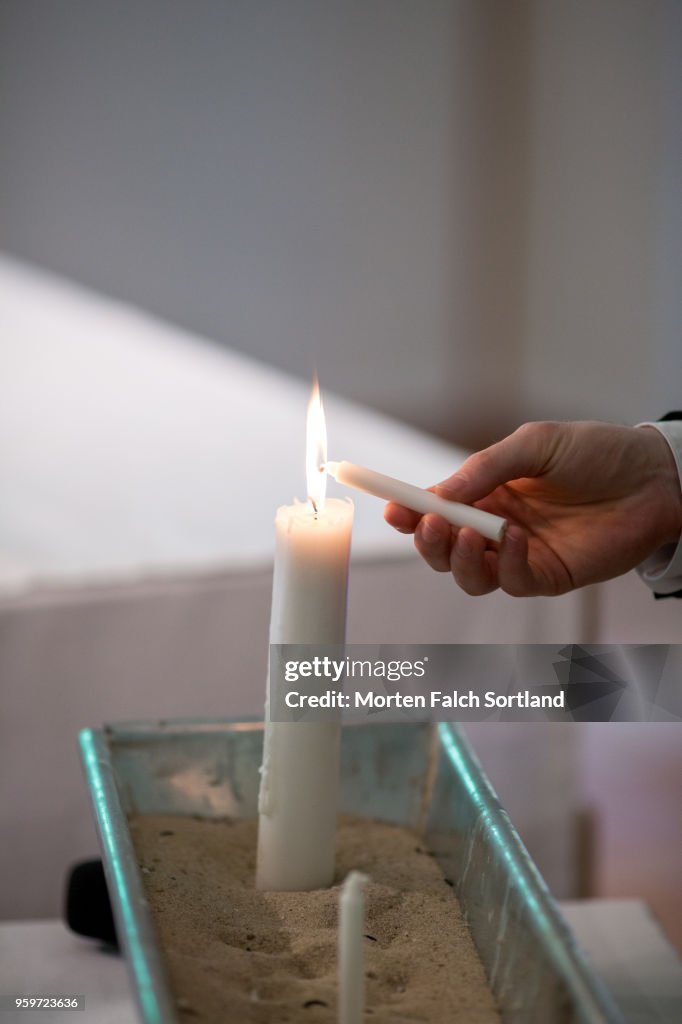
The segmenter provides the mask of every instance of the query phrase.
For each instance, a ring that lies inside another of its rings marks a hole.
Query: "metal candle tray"
[[[422,828],[446,876],[452,880],[505,1023],[523,1024],[623,1024],[619,1011],[580,953],[549,892],[494,793],[465,737],[449,723],[436,726],[413,724],[366,724],[344,728],[342,738],[340,811]],[[262,723],[211,720],[204,722],[124,723],[81,732],[80,747],[103,853],[105,869],[118,930],[144,1024],[175,1024],[178,1018],[127,823],[129,814],[162,814],[244,818],[256,816],[263,733]]]

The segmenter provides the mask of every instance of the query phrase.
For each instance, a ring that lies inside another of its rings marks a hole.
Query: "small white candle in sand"
[[[508,520],[474,507],[445,499],[430,491],[352,463],[329,461],[325,467],[328,473],[343,485],[368,493],[388,501],[392,501],[419,513],[437,513],[453,525],[459,527],[471,527],[483,536],[498,542],[502,540]]]
[[[338,958],[338,1024],[363,1024],[365,1010],[364,942],[365,932],[365,895],[364,888],[370,879],[361,872],[352,871],[347,877],[342,887],[339,903]]]
[[[270,717],[270,681],[268,677],[265,717],[264,751],[260,787],[256,886],[262,890],[302,891],[331,886],[334,877],[339,763],[340,725],[333,722],[271,722]],[[308,413],[307,448],[308,502],[279,507],[276,517],[276,543],[270,629],[270,644],[314,644],[339,645],[345,642],[346,607],[353,506],[349,500],[325,500],[326,474],[320,469],[326,457],[326,435],[319,391],[315,385]]]

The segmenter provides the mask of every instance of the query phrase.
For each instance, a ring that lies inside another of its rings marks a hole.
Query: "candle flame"
[[[326,490],[326,473],[324,468],[327,456],[327,441],[325,417],[317,377],[314,377],[307,415],[306,460],[307,494],[315,512],[319,512],[323,508]]]

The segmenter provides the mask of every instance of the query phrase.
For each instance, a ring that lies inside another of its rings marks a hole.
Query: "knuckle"
[[[467,463],[467,467],[470,476],[472,471],[477,474],[482,472],[484,473],[492,467],[495,461],[495,456],[490,447],[486,448],[471,456]],[[462,477],[467,478],[466,474],[458,474]]]
[[[525,450],[531,475],[539,475],[545,467],[560,443],[562,433],[565,428],[564,424],[554,421],[531,421],[521,425],[513,435],[516,444]]]
[[[527,441],[534,434],[538,424],[534,421],[527,421],[517,427],[512,436],[519,441]]]
[[[529,421],[519,426],[515,432],[518,438],[526,441],[531,439],[536,441],[545,442],[553,440],[556,436],[562,425],[555,421]]]

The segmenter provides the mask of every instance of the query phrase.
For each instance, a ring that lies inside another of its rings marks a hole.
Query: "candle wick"
[[[318,514],[318,510],[317,505],[314,499],[311,496],[310,500],[313,507],[314,513],[314,517],[317,518]]]

